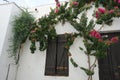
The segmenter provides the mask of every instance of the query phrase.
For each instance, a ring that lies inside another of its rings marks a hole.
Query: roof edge
[[[13,4],[18,8],[23,11],[23,9],[14,2],[6,2],[8,3],[4,3],[0,4],[0,6],[6,5]]]

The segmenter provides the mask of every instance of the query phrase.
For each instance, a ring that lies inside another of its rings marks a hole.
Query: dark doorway
[[[107,50],[107,55],[104,59],[100,59],[98,60],[99,66],[99,80],[120,80],[120,40],[116,43],[111,45]],[[120,37],[120,32],[115,32],[117,33],[102,33],[102,36],[105,37],[109,38],[110,39],[112,37],[116,36]]]

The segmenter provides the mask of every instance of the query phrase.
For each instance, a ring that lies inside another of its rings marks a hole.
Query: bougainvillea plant
[[[113,19],[113,18],[118,17],[120,17],[120,1],[118,0],[96,0],[95,4],[96,2],[96,7],[98,7],[98,10],[96,10],[95,15],[96,19],[97,19],[96,23],[99,24],[103,24],[112,25]],[[104,8],[99,7],[99,4],[103,5]]]
[[[95,30],[94,29],[95,25],[93,20],[90,21],[88,25],[87,24],[87,18],[85,12],[81,17],[79,24],[78,22],[73,22],[71,23],[75,28],[78,32],[79,30],[79,36],[82,37],[83,37],[83,41],[85,48],[84,50],[81,46],[80,49],[81,50],[86,54],[87,57],[88,55],[88,65],[89,67],[87,68],[81,67],[75,62],[73,58],[70,59],[72,63],[75,67],[79,67],[83,70],[85,71],[85,72],[88,76],[88,80],[92,80],[92,76],[94,73],[94,68],[96,67],[96,63],[97,59],[102,58],[104,58],[106,55],[106,51],[108,47],[112,44],[117,42],[118,41],[118,37],[116,37],[116,36],[110,39],[111,40],[107,39],[104,39],[101,35],[100,33]],[[90,56],[94,56],[95,58],[94,62],[92,64],[91,61]]]
[[[120,11],[117,5],[116,7],[115,7],[112,9],[108,10],[104,8],[97,8],[99,9],[95,12],[95,16],[97,19],[96,23],[99,24],[103,24],[104,23],[108,25],[112,25],[113,19],[115,17],[120,17]]]
[[[55,25],[59,22],[61,22],[63,25],[65,22],[69,22],[78,32],[79,33],[65,33],[65,38],[66,36],[67,41],[65,45],[65,48],[68,49],[69,56],[71,56],[70,52],[69,51],[70,47],[73,43],[76,37],[79,36],[83,38],[83,41],[85,48],[79,47],[86,55],[88,58],[88,68],[81,67],[76,63],[72,57],[70,57],[70,60],[75,67],[80,67],[88,76],[88,80],[92,80],[92,76],[94,75],[94,68],[96,67],[96,63],[97,59],[102,58],[104,58],[106,55],[106,49],[112,44],[117,42],[119,38],[117,37],[116,36],[110,39],[104,39],[99,32],[94,29],[96,23],[99,24],[108,24],[110,25],[113,20],[113,17],[120,17],[120,11],[119,0],[114,0],[114,2],[111,0],[90,0],[79,0],[71,1],[70,3],[66,2],[63,4],[59,4],[61,3],[57,0],[55,0],[56,4],[56,8],[51,10],[49,14],[42,17],[32,24],[32,28],[30,30],[29,39],[31,42],[30,49],[32,54],[33,53],[34,53],[36,49],[36,42],[39,42],[40,45],[39,48],[40,51],[44,51],[47,47],[47,43],[48,37],[52,39],[56,39],[57,34],[55,29]],[[96,6],[94,15],[96,17],[96,21],[92,20],[89,21],[89,23],[88,23],[88,19],[86,15],[86,11],[90,8],[93,2],[94,2]],[[94,62],[92,64],[91,61],[90,56],[94,56],[95,58]],[[99,3],[100,5],[101,4],[105,7],[103,8],[99,7]],[[77,16],[81,13],[83,13],[81,17],[81,18]],[[107,4],[113,5],[112,6],[107,6]],[[104,2],[106,1],[108,1],[108,2]],[[97,8],[98,6],[98,9],[96,9]]]

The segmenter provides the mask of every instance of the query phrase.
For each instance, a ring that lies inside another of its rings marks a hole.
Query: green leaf
[[[73,59],[72,57],[70,60],[74,67],[78,67],[78,65]]]
[[[87,24],[87,19],[88,19],[86,15],[86,13],[83,13],[81,17],[80,22],[81,27],[85,28]]]
[[[89,31],[93,29],[95,27],[94,20],[90,20],[89,24],[88,25],[86,30]]]
[[[94,72],[90,70],[83,67],[80,67],[86,74],[91,76],[92,74],[93,76]]]
[[[64,8],[65,7],[66,8],[68,4],[68,2],[65,2]]]
[[[81,47],[78,48],[83,51],[83,48]]]

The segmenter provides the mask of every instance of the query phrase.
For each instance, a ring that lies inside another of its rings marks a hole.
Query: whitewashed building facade
[[[9,45],[10,41],[9,40],[12,36],[13,35],[12,30],[12,21],[15,15],[19,14],[22,10],[14,3],[8,3],[6,4],[0,4],[0,42],[0,80],[87,80],[87,75],[79,68],[74,68],[74,66],[69,62],[69,75],[68,77],[58,76],[45,76],[44,73],[45,69],[46,51],[39,51],[39,49],[36,50],[34,54],[31,54],[29,47],[30,46],[30,42],[27,38],[27,40],[23,45],[20,51],[19,55],[19,60],[18,64],[15,64],[15,62],[13,58],[10,58],[7,50],[9,49]],[[71,46],[70,51],[72,54],[72,56],[77,63],[82,67],[88,67],[87,62],[87,58],[85,54],[83,54],[83,52],[79,50],[79,46],[82,45],[83,45],[82,40],[82,38],[78,37],[75,40],[74,44]],[[50,7],[53,8],[55,7],[55,4],[49,4],[51,5],[46,5],[34,7],[29,9],[29,10],[36,18],[37,19],[41,17],[42,16],[49,14],[50,8]],[[67,22],[63,25],[60,23],[57,24],[55,28],[56,28],[57,34],[63,34],[67,32],[67,33],[76,32],[76,30]],[[114,21],[112,26],[109,26],[105,25],[105,27],[100,31],[107,32],[118,32],[120,31],[120,27],[119,22],[120,24],[120,19],[116,18]],[[93,76],[93,80],[99,80],[99,73],[98,64],[97,67],[95,69],[95,75]],[[93,9],[89,9],[87,15],[90,20],[92,17]],[[96,27],[94,28],[99,29],[100,27],[100,25],[96,25]],[[38,11],[34,11],[36,7]],[[94,56],[91,61],[91,63],[94,59]],[[38,43],[37,45],[39,45]]]

